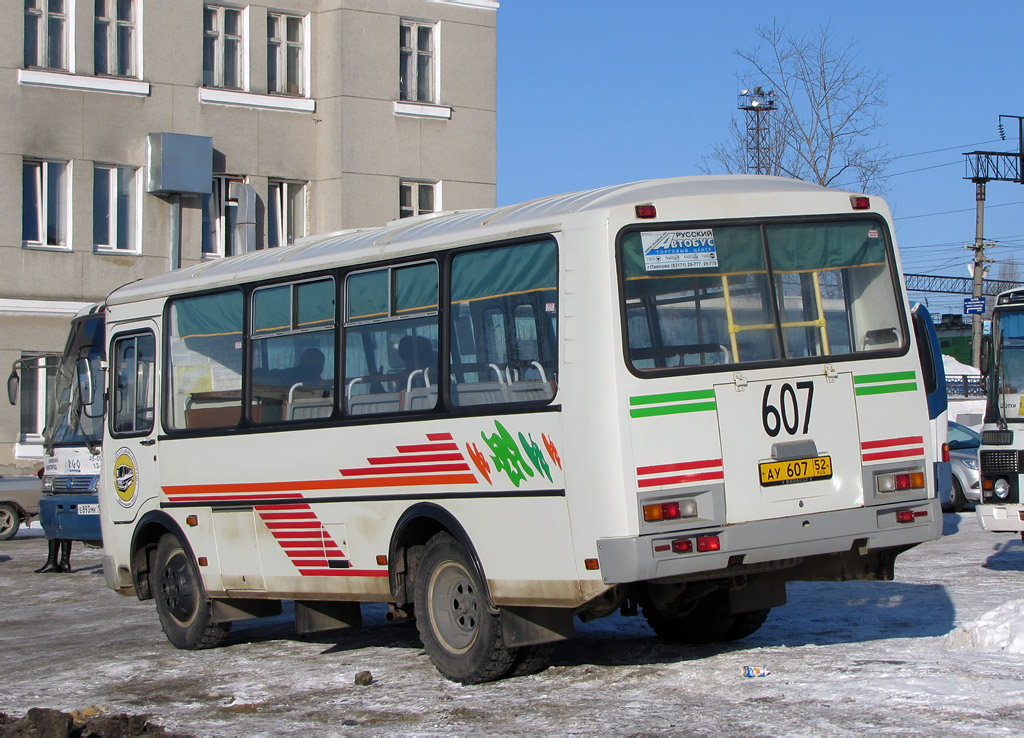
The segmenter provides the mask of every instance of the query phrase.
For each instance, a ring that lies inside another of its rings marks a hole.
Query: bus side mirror
[[[982,376],[988,376],[990,371],[990,360],[992,344],[992,338],[988,335],[983,335],[980,347],[979,364],[979,369]]]
[[[16,405],[18,397],[20,380],[16,370],[12,370],[7,382],[8,399],[11,405]]]
[[[87,408],[93,404],[94,398],[93,394],[94,390],[91,379],[91,374],[89,360],[86,358],[79,358],[76,363],[79,396],[83,407]]]

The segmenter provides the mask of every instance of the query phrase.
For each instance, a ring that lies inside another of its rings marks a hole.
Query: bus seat
[[[551,400],[554,396],[554,382],[550,380],[541,380],[526,380],[515,382],[507,386],[508,401],[513,402],[524,402],[546,400]]]
[[[404,411],[413,411],[433,409],[437,403],[437,385],[423,388],[415,388],[407,390],[403,394],[402,406]]]
[[[401,392],[390,392],[375,394],[363,394],[350,396],[346,401],[348,415],[379,414],[377,413],[398,412],[401,408]]]
[[[455,405],[460,406],[494,404],[500,404],[508,402],[508,396],[505,384],[501,382],[478,382],[474,383],[461,383],[452,385],[452,398]]]

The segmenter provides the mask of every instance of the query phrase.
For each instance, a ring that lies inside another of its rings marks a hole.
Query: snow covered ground
[[[162,635],[152,603],[120,597],[104,588],[98,551],[75,548],[71,575],[33,575],[45,557],[45,540],[29,531],[0,544],[0,636],[5,674],[0,682],[0,711],[21,715],[34,705],[70,711],[96,705],[115,712],[147,713],[167,729],[194,734],[307,734],[622,733],[803,735],[879,733],[1020,735],[1024,702],[1024,547],[1020,540],[980,531],[973,513],[944,515],[945,536],[900,556],[894,582],[800,583],[789,586],[789,604],[775,610],[761,630],[746,640],[725,646],[686,647],[659,642],[640,617],[616,616],[578,626],[578,638],[558,645],[551,668],[534,676],[473,687],[456,685],[439,677],[418,643],[414,626],[384,624],[382,606],[364,607],[365,626],[330,638],[298,639],[287,616],[239,624],[226,647],[201,653],[175,650]],[[768,677],[744,678],[743,666],[767,667]],[[368,687],[354,684],[354,674],[370,669],[374,680]]]

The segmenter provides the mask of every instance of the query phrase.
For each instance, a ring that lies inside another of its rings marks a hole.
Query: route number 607
[[[783,383],[779,392],[777,405],[771,403],[772,384],[766,385],[763,395],[762,406],[762,421],[765,432],[771,437],[776,437],[784,429],[790,435],[795,435],[799,430],[803,435],[808,432],[811,413],[814,386],[812,381],[802,381],[795,384]],[[797,390],[805,392],[803,410],[798,397]],[[802,431],[799,425],[802,417]]]

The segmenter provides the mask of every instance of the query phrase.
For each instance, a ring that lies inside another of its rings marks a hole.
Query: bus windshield
[[[98,447],[102,440],[103,378],[101,363],[103,356],[104,332],[104,317],[101,312],[73,320],[68,340],[57,371],[54,386],[54,400],[51,404],[45,434],[48,451],[58,446],[83,446]],[[85,369],[85,363],[80,366],[79,359],[86,359],[89,373],[89,384],[92,388],[92,404],[84,407],[80,393],[79,371]]]
[[[645,372],[714,364],[752,364],[898,350],[905,346],[906,339],[883,222],[871,219],[789,223],[783,222],[698,226],[684,225],[668,229],[632,230],[621,237],[621,257],[629,360],[635,371]]]
[[[999,394],[1024,394],[1024,311],[997,312],[995,329],[998,342],[998,354],[997,359],[999,371]]]

